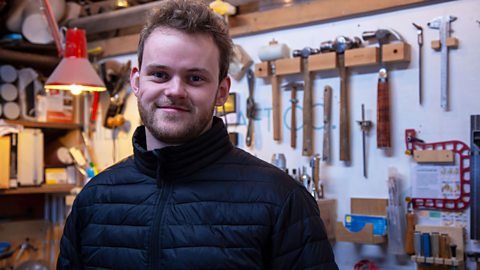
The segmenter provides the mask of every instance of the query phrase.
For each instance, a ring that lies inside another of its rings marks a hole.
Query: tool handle
[[[315,193],[318,199],[320,196],[319,184],[320,174],[320,158],[318,155],[314,157],[314,166],[313,177],[314,183]]]
[[[425,232],[423,233],[422,234],[422,244],[423,256],[426,257],[431,257],[431,249],[430,234]]]
[[[296,97],[296,93],[297,89],[296,86],[293,86],[291,90],[291,126],[290,130],[291,140],[291,146],[292,148],[296,148],[296,106],[297,102]]]
[[[340,160],[345,161],[350,161],[350,137],[349,126],[348,103],[348,94],[346,78],[346,68],[342,65],[340,68],[340,133],[339,131],[340,139]]]
[[[272,82],[272,105],[273,127],[273,138],[276,142],[281,140],[281,117],[280,98],[280,94],[279,77],[275,75],[274,74],[271,78]]]
[[[406,254],[411,255],[415,254],[414,241],[415,221],[415,214],[412,212],[406,214],[406,224],[407,222],[406,229],[405,249]]]
[[[390,123],[390,98],[389,91],[388,80],[385,76],[385,78],[379,78],[378,82],[377,105],[377,148],[384,148],[391,147],[391,136],[390,132],[391,128]]]
[[[246,146],[251,146],[252,142],[253,125],[253,119],[248,118],[247,127],[246,142],[245,140]]]
[[[312,140],[313,134],[312,120],[313,116],[312,103],[312,87],[311,82],[310,73],[308,69],[308,61],[307,57],[302,59],[304,78],[304,85],[303,112],[303,143],[302,156],[311,156],[313,152],[313,144]]]
[[[323,141],[323,151],[322,160],[327,161],[330,159],[330,136],[331,118],[332,96],[332,89],[331,87],[327,85],[324,89],[324,107],[323,122],[324,126]]]

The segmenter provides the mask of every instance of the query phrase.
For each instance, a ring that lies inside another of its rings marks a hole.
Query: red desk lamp
[[[63,58],[45,83],[45,88],[55,90],[69,90],[73,94],[79,94],[83,91],[99,92],[106,90],[105,85],[93,68],[87,57],[87,47],[85,30],[75,28],[66,30],[65,45],[65,49],[62,48],[57,24],[52,14],[50,5],[48,0],[43,0],[45,14],[55,42],[59,56],[63,56]]]

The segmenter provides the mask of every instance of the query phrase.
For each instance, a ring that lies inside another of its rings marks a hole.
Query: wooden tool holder
[[[465,269],[464,253],[465,247],[464,243],[465,233],[465,229],[462,227],[433,226],[420,225],[416,225],[415,230],[421,233],[428,233],[437,232],[441,234],[448,234],[451,244],[455,244],[457,246],[456,250],[457,258],[448,258],[430,257],[418,256],[414,255],[410,259],[418,264],[418,269],[451,269],[451,266],[456,266],[458,270]]]
[[[337,210],[337,203],[336,199],[320,199],[316,201],[320,211],[320,215],[325,227],[325,230],[327,234],[329,240],[335,240],[335,230],[337,215],[336,208]]]
[[[301,58],[288,58],[272,61],[266,62],[262,62],[255,65],[255,76],[258,77],[264,78],[272,76],[281,76],[288,75],[297,74],[302,72],[301,62]],[[276,70],[272,70],[272,66],[274,69]]]
[[[345,228],[342,222],[337,222],[336,227],[335,233],[337,241],[342,242],[349,242],[363,244],[379,244],[383,243],[387,241],[387,236],[381,236],[373,234],[373,224],[367,223],[361,231],[357,232],[352,232]],[[355,198],[351,198],[351,210],[352,214],[366,215],[377,216],[387,216],[387,211],[388,199],[377,199]]]
[[[457,38],[453,37],[448,37],[446,41],[446,44],[448,48],[450,48],[454,49],[458,48],[459,42],[459,41]],[[441,50],[441,41],[439,40],[433,40],[432,39],[431,44],[432,49],[437,50]]]
[[[296,57],[267,62],[262,62],[255,65],[255,75],[258,77],[269,77],[274,75],[279,76],[298,74],[302,72],[301,59],[300,57]],[[353,67],[368,66],[378,64],[379,60],[379,47],[365,47],[363,48],[359,48],[347,50],[345,52],[345,67]],[[410,44],[403,42],[383,44],[382,58],[385,63],[410,62]],[[309,71],[312,72],[334,70],[338,68],[338,61],[335,52],[328,52],[309,56],[308,61]],[[272,64],[275,68],[275,72],[272,71]]]

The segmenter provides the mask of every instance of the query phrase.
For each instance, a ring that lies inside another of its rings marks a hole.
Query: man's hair
[[[211,36],[219,51],[219,81],[227,77],[229,65],[233,52],[233,44],[228,32],[228,26],[223,18],[213,12],[205,3],[198,0],[163,0],[158,7],[148,14],[147,21],[140,34],[140,38],[138,46],[138,60],[139,68],[141,68],[145,42],[153,31],[159,27],[165,27],[174,29],[188,33],[195,33],[206,34]]]

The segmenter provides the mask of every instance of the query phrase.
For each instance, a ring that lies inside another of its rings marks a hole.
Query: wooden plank
[[[320,211],[320,215],[325,227],[326,233],[328,237],[329,240],[334,240],[335,238],[335,230],[337,214],[336,207],[336,200],[334,199],[320,199],[322,200],[317,200],[317,204],[319,208]]]
[[[52,184],[48,185],[42,185],[38,187],[19,187],[21,188],[12,189],[0,190],[0,195],[15,195],[26,194],[57,193],[70,193],[70,190],[74,188],[74,185],[70,184]]]
[[[337,68],[338,66],[337,60],[337,56],[336,52],[330,52],[326,53],[322,53],[315,55],[310,56],[309,59],[308,66],[309,64],[309,71],[314,72],[312,71],[332,70]]]
[[[387,212],[386,208],[388,204],[388,200],[386,199],[362,198],[351,198],[351,213],[354,214],[370,215],[379,216],[385,216],[387,215],[386,210]]]
[[[271,76],[272,74],[271,68],[269,62],[260,62],[262,63],[255,64],[255,72],[254,72],[256,77],[259,77],[263,78]]]
[[[360,1],[352,0],[348,1],[328,0],[318,0],[288,7],[261,12],[255,12],[242,15],[233,16],[229,18],[230,27],[230,33],[233,37],[245,35],[277,29],[314,23],[330,20],[343,18],[370,13],[411,6],[436,1],[430,0],[364,0]]]
[[[297,57],[296,58],[292,58],[280,59],[275,61],[276,73],[276,75],[285,75],[298,74],[302,72],[301,62],[301,58]]]
[[[284,28],[323,22],[336,19],[344,19],[349,17],[389,11],[395,9],[411,7],[417,5],[424,5],[439,2],[432,0],[365,0],[361,1],[353,0],[317,0],[307,3],[294,5],[290,7],[282,8],[259,12],[253,12],[229,17],[230,29],[230,36],[235,37],[242,36]],[[125,54],[136,53],[139,38],[138,34],[124,36],[89,42],[87,47],[90,49],[100,46],[104,49],[104,53],[103,57],[107,57]],[[124,25],[124,27],[130,27],[135,25]],[[87,32],[92,32],[87,29]]]
[[[348,67],[371,65],[377,64],[379,60],[379,48],[377,47],[366,47],[364,48],[359,48],[347,50],[345,52],[345,66]]]
[[[385,62],[406,62],[410,61],[410,45],[404,42],[400,42],[398,43],[385,44],[382,49],[382,60]]]
[[[97,47],[102,47],[103,51],[102,57],[108,57],[120,55],[136,53],[139,40],[139,34],[135,34],[133,35],[129,35],[118,37],[90,42],[88,44],[88,50]]]
[[[81,128],[81,124],[71,123],[64,123],[44,122],[36,122],[24,120],[4,120],[6,124],[18,125],[25,126],[23,127],[37,128],[48,129],[46,128],[57,129],[76,129]]]
[[[414,153],[414,158],[416,162],[421,163],[453,163],[454,161],[455,154],[450,150],[415,150]]]

